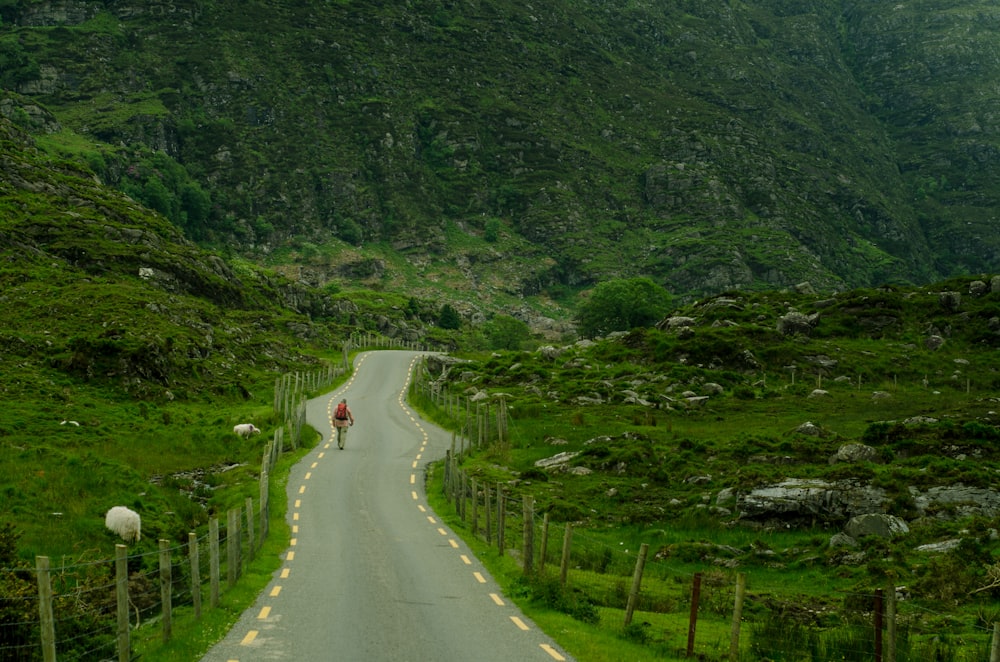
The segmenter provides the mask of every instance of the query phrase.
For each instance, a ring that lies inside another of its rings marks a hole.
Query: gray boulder
[[[798,335],[810,335],[813,328],[819,322],[819,314],[806,315],[796,311],[792,311],[778,319],[777,326],[778,332],[785,336]]]
[[[852,517],[848,522],[845,528],[845,533],[855,539],[871,536],[888,539],[894,538],[909,532],[909,528],[904,520],[896,516],[877,513],[869,513]]]
[[[842,446],[838,449],[837,453],[830,457],[829,463],[834,464],[842,462],[848,463],[867,462],[879,462],[880,458],[877,449],[860,443],[850,443]]]

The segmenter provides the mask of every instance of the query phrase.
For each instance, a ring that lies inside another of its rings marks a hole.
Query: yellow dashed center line
[[[286,557],[286,561],[290,561],[294,560],[295,552],[293,551],[288,551]]]
[[[410,479],[410,483],[411,485],[416,483],[416,476],[415,474],[411,474]]]
[[[502,599],[500,595],[495,593],[491,593],[490,596],[494,603],[498,606],[505,606],[505,602]]]
[[[459,548],[457,541],[453,539],[449,539],[449,543],[452,547],[456,549]]]
[[[437,531],[438,531],[440,535],[444,536],[448,535],[448,532],[443,528],[438,528]]]
[[[299,487],[299,494],[303,494],[305,492],[306,488],[305,484]]]
[[[469,557],[464,554],[460,556],[461,560],[467,565],[471,565],[473,563],[472,562],[469,558]]]
[[[416,491],[411,491],[411,495],[413,500],[418,500],[418,495]]]
[[[511,620],[517,627],[523,631],[527,631],[530,629],[519,617],[515,616],[510,616]]]
[[[426,512],[426,508],[422,505],[419,505],[418,503],[418,510],[423,513]]]
[[[304,479],[306,480],[310,480],[312,474],[310,473],[312,472],[307,472]]]
[[[297,544],[297,538],[291,538],[290,541],[290,546],[296,546]]]
[[[241,645],[250,645],[255,639],[259,631],[254,630],[250,630],[241,642]]]
[[[541,644],[540,647],[554,659],[558,662],[563,662],[567,659],[563,656],[551,646],[547,644]]]
[[[258,615],[258,620],[262,620],[267,619],[269,615],[272,607],[266,606],[261,609]]]
[[[280,576],[282,579],[286,579],[289,577],[290,573],[290,568],[287,568],[287,567],[282,569]]]
[[[270,597],[278,597],[282,589],[281,585],[273,587],[270,593]]]
[[[473,573],[474,576],[479,583],[484,584],[486,583],[486,579],[484,577],[479,571]]]

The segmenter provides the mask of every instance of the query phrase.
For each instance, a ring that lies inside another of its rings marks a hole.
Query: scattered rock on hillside
[[[896,516],[879,513],[869,513],[852,517],[848,522],[844,531],[855,540],[867,536],[874,536],[888,539],[904,535],[909,532],[909,528],[904,520]]]
[[[580,453],[579,452],[565,451],[557,454],[548,458],[537,460],[534,464],[535,467],[556,471],[566,471],[569,462],[576,458]]]
[[[836,453],[829,458],[829,464],[835,464],[841,462],[849,463],[866,462],[879,462],[880,458],[877,449],[867,445],[859,443],[851,443],[841,446]]]
[[[914,551],[925,553],[944,553],[958,548],[961,543],[961,538],[956,538],[927,544],[921,545],[914,548]]]
[[[811,315],[807,315],[796,311],[791,311],[778,319],[777,326],[778,332],[785,336],[798,335],[810,335],[813,329],[819,321],[819,314],[815,313]]]

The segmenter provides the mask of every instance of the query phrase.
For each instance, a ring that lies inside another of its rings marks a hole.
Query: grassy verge
[[[282,456],[272,476],[270,500],[269,534],[233,588],[221,591],[219,606],[213,609],[208,607],[208,596],[203,585],[202,614],[200,619],[195,618],[192,605],[185,605],[173,609],[173,635],[169,642],[163,642],[162,624],[159,619],[150,622],[133,631],[132,638],[133,651],[145,661],[158,662],[199,659],[216,643],[224,638],[246,609],[250,607],[281,565],[281,555],[288,547],[291,532],[286,521],[287,507],[286,483],[289,471],[314,445],[309,444]]]

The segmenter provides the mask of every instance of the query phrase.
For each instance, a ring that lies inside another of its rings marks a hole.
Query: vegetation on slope
[[[726,587],[738,571],[752,576],[746,611],[757,628],[769,612],[777,623],[791,619],[810,634],[797,644],[784,628],[758,633],[765,652],[787,644],[787,659],[854,659],[819,655],[814,639],[835,639],[863,606],[856,602],[875,587],[904,586],[909,605],[904,626],[910,634],[908,659],[979,660],[994,616],[1000,543],[996,533],[1000,382],[996,361],[1000,338],[997,279],[956,279],[930,287],[853,290],[831,298],[793,292],[757,294],[727,293],[680,308],[659,326],[566,346],[490,355],[471,355],[440,378],[438,387],[496,405],[502,398],[509,417],[506,444],[492,443],[464,459],[463,469],[481,485],[502,485],[514,504],[527,494],[556,527],[568,522],[593,545],[614,549],[649,544],[654,577],[705,571]],[[864,536],[847,545],[840,539],[852,514],[831,504],[790,507],[794,494],[775,510],[762,509],[748,496],[792,479],[880,496],[871,511],[900,518],[910,530],[896,537]],[[682,594],[649,611],[675,616],[670,622],[642,614],[655,625],[641,634],[650,656],[674,657],[688,604]],[[587,604],[606,611],[598,638],[616,634],[634,642],[635,631],[621,631],[621,596],[581,579],[565,608]],[[560,606],[543,578],[536,587],[493,561],[510,585],[543,612]],[[458,429],[467,423],[465,404],[446,413],[424,399],[420,405]],[[794,312],[817,316],[794,333],[780,322]],[[936,502],[927,495],[968,489],[965,499]],[[863,459],[845,459],[840,451],[858,444],[871,450]],[[954,634],[947,645],[918,633]],[[723,619],[732,607],[729,597],[718,597]],[[652,592],[673,590],[652,578]],[[560,454],[568,460],[538,466]]]
[[[899,282],[926,283],[943,276],[995,269],[995,239],[989,230],[996,177],[992,116],[995,45],[989,35],[998,9],[986,0],[930,0],[900,4],[805,1],[629,3],[555,2],[541,10],[519,2],[318,3],[306,6],[220,1],[175,6],[170,12],[137,0],[117,5],[24,2],[0,4],[1,85],[49,109],[57,125],[90,137],[99,147],[63,142],[102,178],[166,215],[196,241],[236,245],[259,260],[292,245],[382,247],[387,265],[400,255],[435,276],[461,270],[470,288],[466,300],[493,299],[490,282],[499,268],[507,290],[517,295],[556,294],[617,277],[648,276],[685,298],[732,288],[767,289],[808,281],[825,290]],[[357,264],[305,259],[320,284],[349,277]],[[492,251],[466,250],[453,230],[470,239],[497,238]]]

